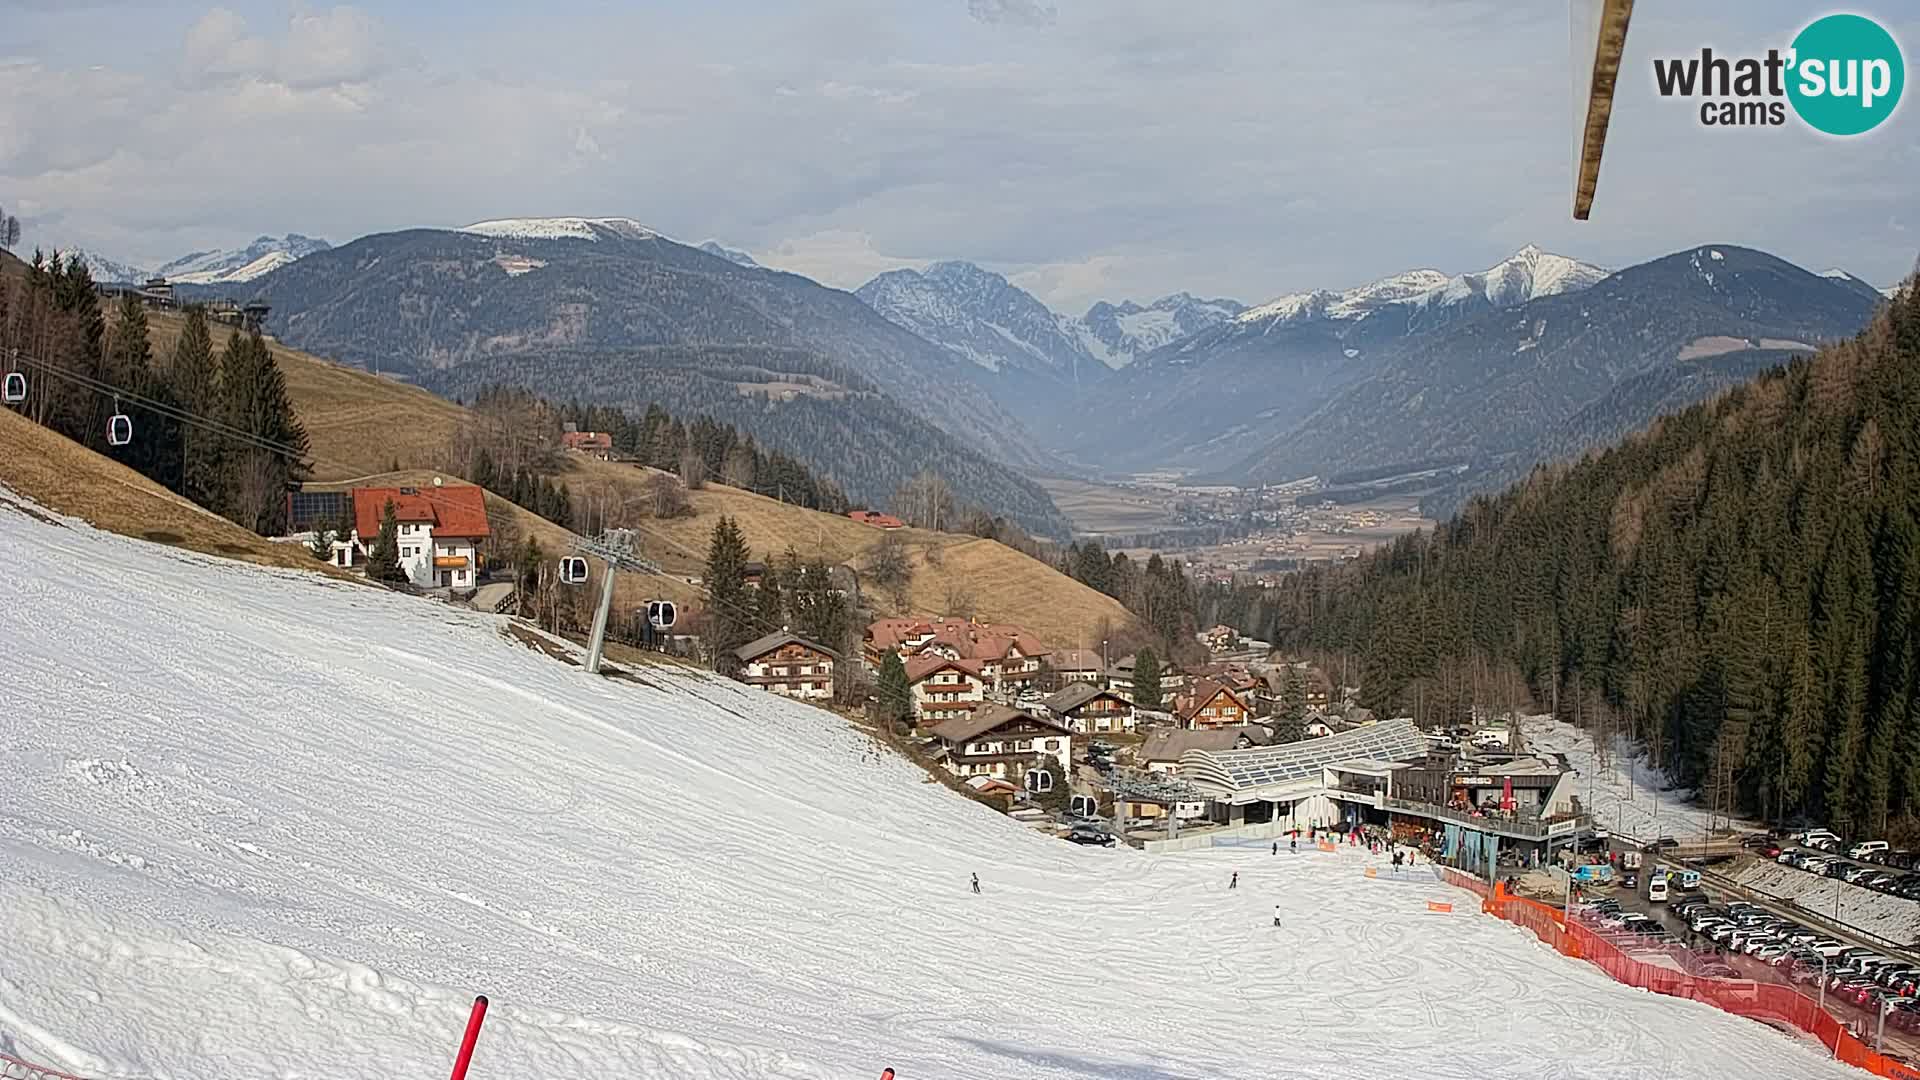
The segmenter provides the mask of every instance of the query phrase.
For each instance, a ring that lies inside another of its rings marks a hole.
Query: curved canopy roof
[[[1317,776],[1327,766],[1353,761],[1403,762],[1423,759],[1427,752],[1427,740],[1411,720],[1397,719],[1360,727],[1330,736],[1274,746],[1219,751],[1189,750],[1180,757],[1180,773],[1194,780],[1232,793]]]

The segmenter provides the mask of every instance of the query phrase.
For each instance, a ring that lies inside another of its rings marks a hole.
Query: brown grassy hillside
[[[272,543],[162,488],[136,472],[32,422],[10,409],[0,409],[0,484],[54,511],[84,519],[99,528],[150,541],[262,565],[335,573],[299,543]]]
[[[404,469],[426,469],[438,465],[452,435],[465,419],[464,408],[415,387],[354,368],[323,361],[269,339],[270,349],[284,373],[290,394],[308,432],[318,480],[345,480],[389,471],[396,462]],[[157,356],[169,354],[184,325],[184,318],[176,313],[149,312],[151,338]],[[224,347],[230,329],[216,324],[212,329],[216,351]]]
[[[317,481],[428,482],[467,413],[463,407],[414,387],[271,343],[311,442]],[[917,530],[901,530],[916,569],[909,610],[922,614],[946,613],[949,593],[969,592],[978,618],[1019,623],[1059,647],[1097,643],[1100,624],[1131,626],[1133,617],[1117,602],[1002,544],[969,536]],[[617,603],[656,597],[692,603],[699,592],[683,580],[701,574],[712,527],[723,514],[735,517],[755,555],[780,554],[791,544],[801,556],[865,569],[868,552],[884,534],[867,526],[719,484],[689,493],[694,515],[670,521],[647,519],[636,523],[651,540],[646,554],[678,579],[678,583],[643,577],[617,587]],[[574,459],[562,479],[576,494],[606,488],[641,501],[650,470],[626,464]],[[572,534],[513,506],[516,521],[550,553],[568,547]],[[151,320],[155,351],[169,351],[184,322],[177,314],[153,313]],[[892,604],[869,587],[866,598],[887,610]],[[225,343],[224,328],[216,328],[216,346]],[[403,472],[388,475],[395,460]]]

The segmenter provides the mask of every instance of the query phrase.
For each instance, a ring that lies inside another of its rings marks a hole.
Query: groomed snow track
[[[1581,1080],[1853,1077],[1813,1048],[1706,1006],[1631,991],[1474,908],[1459,889],[1376,886],[1354,858],[1229,849],[1166,856],[1065,845],[958,798],[828,714],[678,668],[644,668],[640,683],[592,677],[502,637],[501,619],[334,581],[224,562],[16,513],[0,500],[0,643],[0,1052],[100,1080],[445,1076],[475,992],[493,1000],[471,1077],[871,1078],[890,1065],[902,1080],[971,1078]],[[1428,914],[1433,898],[1455,900],[1456,915]]]

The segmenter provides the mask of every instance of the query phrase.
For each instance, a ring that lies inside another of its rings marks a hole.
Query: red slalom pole
[[[453,1070],[451,1080],[464,1080],[476,1045],[478,1036],[488,1008],[488,999],[482,994],[474,999],[469,1019]]]

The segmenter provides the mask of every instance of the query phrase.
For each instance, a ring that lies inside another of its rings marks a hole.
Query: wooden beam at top
[[[1588,220],[1595,192],[1627,30],[1634,0],[1605,0],[1589,91],[1575,193],[1574,216],[1576,220]]]

